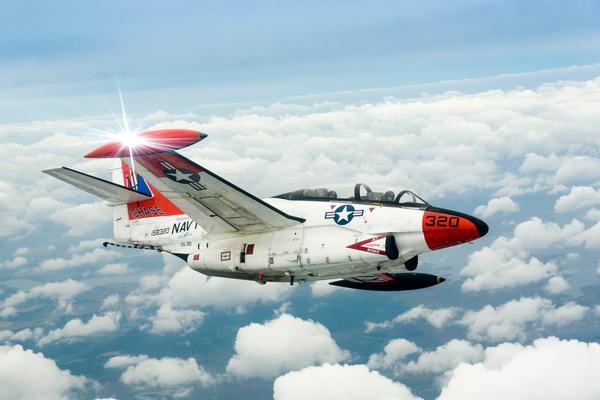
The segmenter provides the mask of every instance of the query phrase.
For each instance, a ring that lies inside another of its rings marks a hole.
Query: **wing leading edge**
[[[289,227],[304,222],[304,219],[290,215],[272,206],[174,151],[165,151],[152,154],[135,156],[135,168],[148,182],[209,233],[237,233],[254,232]],[[122,158],[126,163],[131,166],[131,158]]]

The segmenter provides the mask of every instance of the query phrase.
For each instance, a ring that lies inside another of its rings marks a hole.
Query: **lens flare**
[[[133,149],[139,146],[146,146],[150,144],[148,140],[134,132],[126,131],[122,131],[119,135],[119,140],[126,146],[131,149]]]

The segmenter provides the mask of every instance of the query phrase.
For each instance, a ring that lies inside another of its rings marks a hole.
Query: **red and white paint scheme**
[[[299,190],[264,199],[258,198],[176,152],[206,138],[205,134],[195,131],[180,129],[145,131],[126,143],[118,141],[105,144],[87,154],[87,158],[119,158],[122,164],[113,170],[112,183],[65,167],[43,171],[107,201],[114,211],[114,242],[104,244],[169,252],[185,260],[191,268],[206,275],[266,282],[300,282],[329,279],[340,279],[330,284],[357,289],[390,291],[418,289],[444,282],[443,278],[433,275],[413,272],[417,267],[419,254],[472,241],[487,234],[488,226],[478,218],[455,211],[434,207],[409,190],[377,192],[362,184],[357,184],[349,196],[340,196],[336,191],[323,188]]]

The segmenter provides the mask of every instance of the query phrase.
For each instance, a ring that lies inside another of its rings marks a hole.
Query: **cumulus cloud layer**
[[[101,315],[94,314],[86,323],[78,318],[70,320],[61,328],[52,330],[38,341],[39,346],[43,346],[53,342],[62,341],[71,341],[79,338],[107,333],[116,331],[119,327],[119,321],[122,313],[111,311]]]
[[[476,362],[483,358],[483,346],[459,339],[453,339],[431,351],[424,351],[413,343],[405,339],[400,338],[389,341],[382,353],[371,354],[367,366],[371,368],[377,368],[390,370],[396,374],[416,373],[420,374],[427,373],[432,373],[436,374],[443,373],[453,368],[461,362]]]
[[[4,399],[43,399],[56,400],[68,398],[70,393],[74,390],[80,390],[89,382],[85,377],[73,375],[70,371],[60,369],[53,360],[47,358],[41,353],[36,353],[31,350],[26,350],[21,345],[9,346],[0,346],[0,397]]]
[[[126,369],[121,375],[120,380],[127,385],[152,387],[156,388],[167,387],[177,387],[183,385],[197,385],[206,386],[215,383],[215,378],[210,374],[192,357],[185,359],[181,358],[165,357],[159,359],[147,357],[146,355],[134,356],[125,355],[112,357],[105,363],[105,368],[109,368]]]
[[[211,307],[228,311],[245,312],[246,308],[256,303],[274,303],[285,299],[293,289],[288,285],[275,284],[267,285],[260,285],[254,282],[214,277],[208,277],[193,270],[187,266],[182,268],[180,263],[173,264],[173,260],[167,259],[163,273],[159,275],[147,275],[140,279],[140,286],[126,296],[125,301],[129,306],[138,307],[158,306],[153,315],[149,317],[149,332],[159,334],[178,332],[192,332],[202,321],[205,315],[204,308]]]
[[[576,186],[571,188],[569,193],[560,197],[556,202],[554,208],[558,212],[569,212],[584,208],[589,208],[593,206],[600,205],[600,191],[595,190],[593,187],[581,186]]]
[[[312,399],[316,400],[335,399],[357,400],[370,399],[403,400],[416,400],[421,398],[413,395],[409,388],[403,384],[390,380],[376,371],[370,371],[365,365],[338,365],[325,364],[321,366],[313,366],[278,377],[274,383],[274,400],[299,400]]]
[[[495,342],[504,340],[525,339],[527,330],[532,328],[556,325],[562,326],[582,319],[589,308],[572,302],[568,302],[561,306],[555,306],[550,300],[538,297],[525,297],[517,300],[513,300],[496,307],[487,305],[477,311],[467,311],[458,322],[468,328],[468,337],[475,340],[485,340]]]
[[[12,316],[18,313],[17,307],[23,303],[38,298],[46,298],[56,300],[60,309],[65,310],[69,308],[71,300],[78,295],[90,289],[86,284],[69,279],[61,282],[53,282],[40,285],[34,287],[28,291],[20,291],[7,297],[2,304],[0,314],[1,317],[5,317]]]
[[[460,271],[461,275],[467,278],[462,286],[462,290],[469,291],[493,290],[509,287],[517,287],[555,276],[558,266],[553,261],[545,262],[530,254],[534,251],[561,248],[565,249],[578,246],[595,247],[600,244],[600,240],[597,235],[600,231],[600,223],[587,229],[583,223],[576,219],[562,226],[553,222],[546,222],[539,218],[533,217],[528,220],[520,223],[515,227],[512,238],[498,237],[492,244],[472,253],[469,257],[467,265]]]
[[[442,327],[454,318],[459,309],[455,307],[433,309],[421,304],[405,312],[400,314],[393,319],[376,323],[374,322],[366,322],[366,332],[370,332],[376,329],[383,329],[392,327],[395,324],[414,321],[418,319],[423,319],[435,327],[440,328]]]
[[[585,343],[575,340],[562,340],[553,337],[545,339],[538,339],[531,345],[526,346],[508,343],[486,349],[484,360],[476,363],[462,363],[451,372],[449,380],[437,400],[480,399],[505,399],[526,400],[533,399],[546,400],[573,398],[588,400],[596,399],[600,390],[600,346],[596,343]]]
[[[263,324],[253,323],[239,329],[235,343],[235,354],[229,361],[227,365],[227,372],[234,375],[246,377],[259,377],[266,378],[275,376],[286,371],[300,369],[309,365],[327,362],[331,363],[346,360],[349,356],[349,352],[341,349],[333,339],[328,329],[319,323],[294,317],[288,314],[283,314]]]
[[[401,368],[405,371],[415,373],[422,373],[426,372],[433,373],[440,373],[452,368],[462,362],[473,362],[482,359],[483,349],[482,345],[473,344],[465,340],[453,339],[447,343],[438,347],[434,351],[421,353],[416,360],[409,362]]]
[[[389,341],[384,348],[383,353],[372,354],[369,358],[367,365],[370,369],[386,368],[384,369],[397,368],[398,361],[402,361],[410,355],[422,351],[415,343],[402,338],[398,338]]]
[[[212,306],[222,308],[230,308],[242,306],[254,302],[272,302],[281,300],[291,289],[288,285],[259,285],[253,282],[219,278],[209,278],[185,266],[172,276],[165,287],[159,293],[157,299],[160,304],[170,304],[183,307],[196,306]]]
[[[519,207],[509,196],[503,196],[505,197],[491,199],[486,205],[477,207],[474,212],[483,218],[486,218],[498,213],[514,213],[519,211]]]
[[[410,187],[432,199],[488,191],[492,199],[476,212],[483,216],[513,212],[527,203],[517,198],[525,193],[539,192],[557,197],[555,211],[570,212],[597,205],[596,183],[600,180],[600,159],[593,153],[579,154],[599,146],[597,101],[600,90],[600,79],[590,81],[549,84],[533,90],[499,90],[469,95],[454,93],[404,100],[390,98],[369,105],[317,104],[312,106],[276,105],[237,112],[232,117],[213,117],[201,125],[193,115],[180,122],[168,115],[152,115],[153,128],[185,125],[208,132],[213,139],[186,151],[191,157],[259,196],[330,182],[367,181],[373,186]],[[64,163],[98,176],[110,165],[102,160],[79,160],[88,149],[90,138],[55,132],[104,129],[114,121],[102,118],[86,121],[54,121],[30,124],[0,125],[0,219],[0,237],[25,237],[50,220],[68,236],[88,234],[93,228],[110,224],[109,211],[68,187],[38,178],[38,170]],[[600,248],[600,222],[590,228],[576,218],[566,224],[533,218],[517,225],[512,237],[503,237],[472,255],[462,273],[465,291],[493,290],[545,281],[548,294],[564,293],[566,280],[557,275],[557,261],[536,257],[536,252],[555,247],[561,250],[571,247]],[[285,285],[259,285],[204,277],[188,269],[142,279],[140,290],[126,297],[126,305],[157,308],[148,321],[150,333],[189,332],[201,323],[204,313],[197,308],[239,309],[255,302],[273,303],[286,298],[290,289]],[[495,341],[527,337],[526,331],[582,319],[587,309],[572,302],[557,306],[545,299],[528,298],[464,313],[459,323],[467,327],[470,339]],[[37,297],[57,300],[62,311],[70,309],[71,300],[88,287],[63,286],[61,293],[41,286],[5,298],[0,315],[15,316],[21,304]],[[39,271],[51,273],[67,268],[110,260],[110,252],[96,250],[84,244],[67,254],[39,262]],[[453,308],[433,310],[422,306],[383,323],[382,327],[424,319],[439,328],[458,318]],[[147,383],[134,372],[123,379],[131,384],[161,387],[161,379],[143,369],[157,366],[144,357],[125,366],[150,374]],[[370,365],[391,365],[413,349],[408,343],[393,342]],[[77,336],[76,332],[93,332],[92,317],[55,330],[56,341]],[[325,327],[313,321],[304,321],[321,333],[312,335],[338,351],[331,363],[347,359],[347,353],[339,348]],[[18,251],[1,261],[3,270],[18,269],[35,256]],[[35,340],[35,331],[6,332],[8,340]],[[257,356],[242,345],[233,357],[252,364]],[[303,367],[275,357],[274,372]],[[330,293],[330,287],[316,284],[311,289],[315,296]],[[169,361],[170,368],[177,370],[178,365],[194,371],[194,364]],[[113,265],[97,273],[127,272],[127,268]],[[110,298],[101,307],[114,310],[120,299]],[[18,137],[32,137],[29,144],[14,143]],[[324,362],[311,353],[308,364]],[[363,369],[359,376],[373,377],[373,373]],[[352,148],[352,160],[342,150]],[[343,370],[345,366],[331,366],[333,371]],[[420,357],[413,360],[416,371],[418,367]],[[198,374],[188,382],[201,381]],[[385,386],[397,387],[387,379]],[[19,163],[14,162],[14,154],[19,154]],[[428,353],[443,354],[436,349]]]
[[[151,318],[151,325],[150,330],[152,333],[163,334],[173,332],[183,331],[188,332],[196,328],[202,321],[204,317],[204,313],[197,310],[176,310],[167,304],[160,307],[157,311],[155,316]]]

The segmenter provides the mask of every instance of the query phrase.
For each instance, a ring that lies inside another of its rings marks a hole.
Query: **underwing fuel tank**
[[[361,277],[357,277],[331,282],[330,285],[355,289],[377,291],[400,291],[420,289],[430,287],[441,283],[445,281],[444,277],[422,273],[382,273],[361,279]]]

